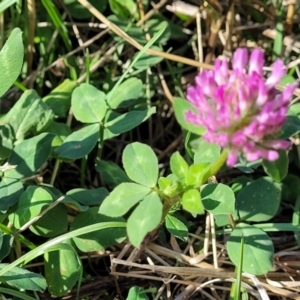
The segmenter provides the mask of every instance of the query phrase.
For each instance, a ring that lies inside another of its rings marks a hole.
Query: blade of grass
[[[274,41],[273,50],[273,55],[272,59],[274,62],[277,58],[281,56],[283,47],[283,33],[284,29],[283,20],[283,8],[282,1],[280,2],[277,8],[277,17],[276,32],[276,36]]]
[[[27,295],[22,292],[19,292],[19,291],[7,288],[0,287],[0,293],[4,293],[9,295],[14,296],[20,299],[25,300],[36,300],[36,298],[31,297]]]
[[[126,227],[126,222],[104,222],[87,226],[81,228],[67,233],[53,239],[41,245],[27,253],[22,256],[18,259],[8,265],[1,270],[0,271],[0,277],[4,275],[8,271],[18,265],[26,263],[43,254],[51,248],[55,246],[68,239],[99,230],[102,230],[110,228],[119,228]]]
[[[1,1],[0,6],[0,13],[4,12],[6,9],[15,4],[18,0],[4,0],[6,1]]]
[[[296,200],[295,207],[294,205],[294,210],[292,218],[292,224],[295,226],[299,227],[300,223],[300,196],[298,196]],[[300,244],[300,238],[298,233],[294,233],[294,236],[296,241],[299,246]]]
[[[53,2],[53,1],[46,0],[42,0],[42,3],[52,21],[54,25],[58,30],[68,51],[71,51],[72,49],[72,44],[70,40],[68,35],[68,31],[65,25]]]
[[[236,280],[232,285],[230,296],[230,300],[239,300],[240,298],[241,289],[242,275],[243,260],[244,250],[244,237],[242,234],[241,241],[240,255],[239,264],[236,269],[236,275],[237,273]]]

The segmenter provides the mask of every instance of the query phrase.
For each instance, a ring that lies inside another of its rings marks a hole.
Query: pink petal
[[[229,152],[226,163],[228,165],[226,166],[233,167],[235,165],[238,159],[238,150],[236,149],[233,149]]]
[[[265,141],[263,144],[263,146],[267,148],[279,150],[280,149],[287,149],[291,146],[291,142],[286,140],[268,140],[270,141]]]
[[[286,74],[287,70],[282,60],[278,59],[273,63],[272,68],[272,72],[270,77],[266,80],[266,85],[268,86],[268,90],[269,89],[275,86],[282,78],[285,74]]]
[[[217,59],[214,64],[215,76],[215,80],[216,82],[219,86],[222,85],[226,84],[228,81],[228,75],[229,77],[228,70],[228,63],[226,59]]]
[[[261,157],[265,159],[270,161],[274,161],[278,159],[279,155],[277,151],[271,150],[267,150],[263,149],[261,152],[262,156]]]
[[[260,49],[253,49],[251,53],[249,63],[249,74],[251,74],[254,72],[255,72],[261,76],[263,75],[264,58],[264,54],[262,50]]]
[[[234,52],[233,56],[232,63],[233,70],[238,70],[243,71],[245,68],[248,61],[248,53],[247,49],[243,48],[239,48]]]

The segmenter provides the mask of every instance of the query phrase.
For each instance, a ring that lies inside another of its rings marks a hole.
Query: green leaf
[[[130,18],[135,14],[137,13],[136,8],[136,3],[132,0],[126,0],[126,2],[125,2],[122,0],[109,0],[109,4],[112,11],[115,15],[121,18],[126,19]]]
[[[284,179],[282,183],[282,201],[288,201],[294,203],[296,198],[300,195],[300,177],[292,174],[288,174]]]
[[[48,290],[53,296],[60,297],[67,294],[75,285],[80,275],[81,267],[80,259],[77,254],[75,249],[71,245],[69,241],[61,243],[61,249],[57,251],[46,252],[44,255],[45,262],[44,267],[45,271],[45,275],[47,282],[48,286]]]
[[[260,229],[244,223],[239,223],[232,232],[226,246],[229,256],[232,262],[237,266],[239,265],[240,258],[239,254],[241,250],[241,240],[243,236],[244,241],[243,252],[244,253],[243,260],[243,264],[242,271],[255,275],[261,275],[265,274],[273,268],[273,258],[274,250],[272,241],[266,233]]]
[[[282,128],[282,133],[280,137],[280,139],[286,139],[291,137],[300,132],[300,121],[298,117],[296,116],[287,116],[287,118]]]
[[[0,97],[11,87],[18,77],[20,73],[22,67],[24,54],[24,50],[22,38],[22,31],[18,28],[14,28],[9,37],[0,52],[0,71],[1,69],[0,78]]]
[[[1,232],[1,244],[0,257],[0,261],[1,261],[10,254],[11,248],[12,250],[14,240],[14,236],[10,234],[4,234],[4,236]]]
[[[288,156],[286,151],[282,150],[280,150],[279,152],[278,150],[279,156],[279,158],[275,161],[273,161],[263,160],[263,167],[265,171],[273,180],[277,182],[281,182],[285,177],[287,175],[289,162]]]
[[[160,177],[158,180],[158,185],[160,190],[163,191],[169,187],[172,183],[173,182],[169,179],[164,177]]]
[[[6,282],[8,285],[21,289],[34,291],[43,292],[46,288],[46,282],[44,278],[39,274],[34,273],[18,267],[14,267],[3,275],[0,278],[2,282]],[[1,262],[0,267],[0,271],[8,265],[6,264],[2,264]]]
[[[13,147],[14,134],[12,128],[9,124],[5,124],[1,126],[0,127],[0,160],[3,160],[9,157],[12,151]]]
[[[73,209],[80,211],[85,211],[90,207],[83,205],[82,205],[71,197],[70,197],[67,195],[65,195],[59,191],[59,190],[52,186],[51,185],[43,184],[43,188],[49,192],[51,194],[52,198],[53,199],[57,199],[63,196],[65,197],[61,202],[61,203],[68,204],[67,206],[72,207],[72,206],[76,208]]]
[[[129,36],[139,43],[143,44],[143,46],[146,42],[146,40],[145,35],[141,27],[136,26],[133,22],[129,24],[128,19],[127,17],[126,20],[122,20],[121,18],[114,14],[109,16],[108,17],[109,22],[110,21],[127,33]],[[111,33],[114,39],[119,42],[125,42],[122,38],[117,35],[113,33]]]
[[[71,128],[65,124],[52,121],[50,125],[47,127],[47,131],[56,135],[52,141],[52,147],[51,156],[57,158],[57,156],[54,151],[54,150],[60,146],[63,142],[72,132]]]
[[[240,191],[237,197],[237,208],[241,219],[253,222],[258,222],[267,221],[274,217],[278,210],[280,202],[281,196],[281,186],[277,183],[273,182],[271,178],[264,177],[259,179],[252,182]]]
[[[136,110],[123,114],[120,115],[114,119],[109,121],[105,124],[104,139],[104,140],[107,139],[111,138],[120,134],[131,130],[139,125],[143,122],[147,120],[150,116],[156,112],[156,108],[154,107],[149,108],[151,109],[143,110]]]
[[[232,225],[230,224],[229,215],[227,214],[219,214],[214,216],[215,220],[215,223],[217,227],[223,227],[228,225]],[[236,210],[235,209],[235,213],[231,215],[234,221],[239,221],[239,218]]]
[[[19,180],[11,178],[7,178],[3,177],[0,183],[0,211],[5,211],[7,210],[16,203],[18,202],[19,198],[23,191],[23,186],[21,182]]]
[[[234,214],[235,210],[235,197],[234,193],[231,188],[224,184],[208,184],[201,187],[201,194],[202,202],[206,210],[210,212],[215,215],[222,214]]]
[[[77,19],[89,19],[93,16],[92,15],[88,9],[87,9],[80,3],[76,0],[64,0],[64,4],[65,4],[68,11],[71,15],[73,17]],[[98,11],[103,12],[105,11],[107,4],[107,0],[100,0],[102,1],[96,0],[89,0],[89,3],[95,7]]]
[[[52,197],[47,191],[40,187],[34,186],[29,186],[26,190],[21,196],[19,200],[17,208],[15,212],[9,215],[9,219],[12,224],[18,229],[28,222],[33,218],[39,214],[44,206],[52,204]]]
[[[280,81],[280,84],[285,86],[290,84],[294,84],[296,81],[296,79],[292,76],[293,75],[287,74],[285,76],[284,75]]]
[[[148,187],[155,187],[158,179],[158,160],[153,150],[147,145],[137,142],[135,142],[126,146],[123,152],[122,160],[125,171],[130,179],[138,183]]]
[[[122,242],[126,237],[126,228],[109,228],[109,229],[88,233],[78,237],[73,238],[73,240],[79,250],[85,252],[99,251],[111,246]],[[98,212],[98,208],[90,208],[90,209],[77,215],[73,222],[72,221],[71,230],[75,230],[81,228],[85,226],[94,224],[98,223],[114,221],[124,221],[124,218],[113,218],[99,214]]]
[[[52,121],[53,117],[53,113],[51,109],[44,103],[37,93],[33,90],[28,90],[23,93],[21,97],[13,107],[9,111],[4,118],[4,122],[9,124],[13,127],[16,139],[23,139],[28,132],[31,131],[35,134],[40,132]]]
[[[101,160],[97,162],[96,169],[100,174],[105,183],[111,188],[114,188],[121,183],[125,182],[129,182],[131,181],[126,174],[123,169],[120,168],[117,164],[113,163],[113,162]]]
[[[161,61],[162,63],[163,58],[159,56],[155,56],[145,53],[143,53],[137,61],[134,66],[135,69],[142,70],[150,68],[150,67],[159,64]],[[154,46],[153,46],[149,49],[152,49],[158,51],[162,51],[162,47]],[[138,55],[139,53],[136,53],[133,58],[134,60]],[[163,23],[162,26],[164,25]]]
[[[283,45],[283,41],[284,25],[282,21],[282,11],[281,13],[279,12],[283,10],[279,8],[277,12],[276,28],[275,41],[274,39],[273,49],[272,54],[273,52],[273,56],[272,58],[274,62],[278,57],[281,57],[282,53]]]
[[[49,157],[51,152],[51,145],[54,135],[47,133],[42,133],[29,139],[23,141],[17,144],[8,160],[9,165],[14,165],[18,166],[14,169],[8,170],[5,173],[5,177],[14,178],[20,178],[32,175],[39,170]]]
[[[204,175],[209,171],[210,165],[209,163],[201,163],[197,164],[194,164],[189,167],[186,178],[186,185],[192,187],[198,188],[203,182]]]
[[[184,31],[183,33],[182,27],[180,27],[180,23],[176,23],[172,21],[172,20],[168,18],[163,16],[163,14],[155,14],[148,20],[146,20],[145,25],[148,29],[149,34],[152,36],[156,33],[163,28],[165,28],[162,35],[161,35],[155,43],[158,44],[162,45],[166,45],[167,43],[170,39],[179,40],[183,40],[187,39],[187,35]]]
[[[201,138],[197,144],[197,150],[195,151],[194,158],[194,162],[195,164],[202,163],[212,163],[216,161],[220,155],[220,151],[221,149],[219,145],[209,143],[202,138]]]
[[[174,153],[173,153],[170,159],[170,166],[172,173],[174,173],[177,177],[179,180],[184,182],[188,172],[189,167],[187,163],[178,151]]]
[[[6,10],[11,6],[15,4],[18,0],[5,0],[7,1],[2,1],[0,4],[0,13],[2,13]],[[13,295],[12,293],[11,295]]]
[[[31,226],[29,228],[32,232],[38,235],[46,237],[53,237],[63,233],[67,231],[68,225],[68,216],[66,207],[62,204],[59,204],[54,207],[38,220]]]
[[[51,108],[54,114],[59,117],[65,117],[69,110],[71,105],[71,96],[73,91],[77,85],[77,81],[71,81],[70,79],[66,79],[55,88],[46,96],[42,99],[47,105],[47,106]]]
[[[163,206],[159,197],[157,193],[153,192],[146,196],[139,204],[135,209],[128,219],[127,224],[127,231],[130,242],[136,247],[139,247],[146,235],[153,230],[160,224],[162,216],[162,212]]]
[[[99,223],[83,227],[73,231],[63,234],[60,236],[47,241],[38,246],[32,250],[23,254],[21,257],[13,261],[0,270],[0,278],[15,267],[21,264],[25,264],[37,257],[43,254],[47,251],[54,251],[60,248],[59,244],[66,240],[88,233],[100,230],[104,230],[110,228],[121,228],[126,227],[126,222],[104,222],[99,224]]]
[[[126,300],[149,300],[149,299],[147,295],[143,289],[139,287],[135,286],[136,287],[131,287],[130,289],[127,297]]]
[[[233,180],[231,188],[235,194],[237,196],[240,191],[252,181],[251,178],[244,176],[241,176],[237,177]]]
[[[55,149],[55,152],[60,159],[69,159],[74,160],[85,157],[87,155],[92,151],[96,144],[99,137],[99,130],[100,124],[94,124],[88,125],[74,132],[65,139],[62,145]]]
[[[124,108],[128,107],[134,104],[138,99],[141,94],[143,86],[142,82],[139,78],[131,77],[120,84],[114,92],[113,94],[113,98],[110,98],[109,93],[107,99],[108,97],[109,100],[108,104],[111,109]]]
[[[1,248],[2,250],[3,240],[3,233],[1,229],[0,230],[0,250]],[[0,251],[1,253],[1,250]]]
[[[148,194],[150,193],[151,189],[147,187],[138,184],[132,183],[122,183],[116,187],[104,200],[100,207],[99,212],[100,213],[108,216],[115,217],[123,216],[126,213],[135,205],[141,200]]]
[[[160,189],[164,194],[165,195],[169,197],[173,197],[176,195],[180,194],[183,190],[183,185],[178,181],[177,177],[173,174],[171,174],[175,178],[171,178],[170,174],[167,178],[163,177],[159,178],[158,183]]]
[[[184,192],[184,193],[182,197],[182,208],[187,211],[194,215],[199,214],[203,214],[204,212],[204,208],[201,200],[199,191],[196,189],[191,189]]]
[[[89,190],[80,188],[73,189],[67,192],[66,196],[67,195],[77,202],[82,203],[80,204],[90,206],[95,205],[100,205],[100,204],[108,195],[109,194],[106,188],[102,187],[98,188]]]
[[[174,236],[184,241],[187,241],[188,235],[188,230],[185,224],[175,217],[169,214],[166,217],[165,222],[167,230]]]
[[[106,96],[103,92],[98,90],[98,89],[91,85],[86,83],[82,83],[79,87],[75,88],[72,95],[72,108],[75,118],[83,123],[96,123],[96,122],[100,123],[103,119],[106,113],[107,109],[106,100]]]
[[[175,116],[178,122],[181,126],[182,127],[187,130],[198,135],[202,135],[205,131],[204,127],[194,125],[191,123],[185,121],[185,115],[188,110],[196,111],[195,107],[189,102],[186,100],[179,98],[174,98],[173,109],[174,107]]]

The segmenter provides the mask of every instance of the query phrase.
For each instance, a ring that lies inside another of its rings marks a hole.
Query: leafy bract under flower
[[[276,91],[275,86],[287,72],[282,60],[276,60],[271,68],[271,74],[266,80],[263,76],[264,54],[261,49],[253,49],[249,59],[247,49],[239,48],[234,52],[232,63],[232,71],[229,71],[227,59],[216,59],[213,70],[205,70],[196,76],[194,86],[190,86],[187,91],[187,99],[195,106],[196,111],[186,111],[186,121],[207,128],[203,136],[208,142],[218,144],[222,147],[230,149],[226,164],[231,167],[237,162],[239,152],[249,161],[254,161],[261,158],[272,161],[278,159],[278,149],[287,149],[290,145],[289,141],[276,139],[285,121],[289,102],[298,84],[293,84],[286,87],[283,92]]]

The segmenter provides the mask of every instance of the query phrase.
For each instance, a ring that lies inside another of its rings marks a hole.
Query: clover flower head
[[[277,59],[271,67],[271,74],[266,80],[263,75],[264,53],[259,49],[254,49],[248,59],[248,50],[244,48],[238,48],[233,55],[232,64],[232,71],[229,71],[228,62],[224,59],[216,59],[213,70],[204,70],[195,77],[195,85],[187,88],[187,99],[194,105],[195,109],[187,111],[185,117],[186,121],[206,128],[203,138],[209,142],[218,144],[222,147],[230,149],[227,159],[227,166],[235,166],[240,152],[248,161],[254,161],[261,158],[271,161],[278,159],[278,150],[289,148],[290,142],[276,138],[285,121],[290,100],[298,84],[288,85],[281,93],[274,87],[286,73],[286,68],[282,60]]]

